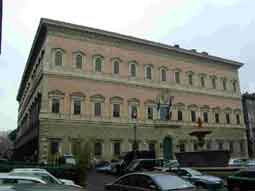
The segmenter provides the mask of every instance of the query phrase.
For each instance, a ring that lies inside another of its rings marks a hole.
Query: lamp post
[[[137,108],[133,108],[132,113],[131,115],[133,120],[135,120],[134,127],[134,144],[133,148],[134,154],[134,159],[136,159],[136,153],[138,148],[137,147],[137,140],[136,135],[137,123],[136,125],[137,121]]]

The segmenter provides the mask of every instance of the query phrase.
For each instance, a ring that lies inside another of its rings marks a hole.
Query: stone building
[[[248,147],[248,152],[249,156],[254,158],[255,156],[255,93],[252,94],[246,93],[242,95],[243,110],[244,118],[244,122],[246,126],[247,135]]]
[[[93,146],[93,153],[96,158],[109,159],[116,158],[123,152],[132,150],[134,143],[134,123],[137,123],[137,136],[138,148],[144,150],[155,150],[158,157],[173,157],[175,152],[192,151],[198,150],[197,143],[189,134],[197,125],[198,116],[203,120],[203,126],[213,132],[206,138],[205,148],[209,150],[229,150],[233,156],[242,156],[247,155],[245,129],[242,112],[238,70],[242,65],[242,63],[212,56],[205,52],[200,53],[195,50],[184,50],[177,45],[171,46],[102,30],[46,19],[41,19],[26,65],[19,88],[17,98],[19,103],[18,130],[15,151],[17,158],[30,158],[41,161],[51,159],[55,154],[77,153],[84,142],[89,141]],[[169,105],[169,97],[173,97],[168,118],[164,113],[164,106]],[[137,110],[137,120],[133,120],[131,114]]]

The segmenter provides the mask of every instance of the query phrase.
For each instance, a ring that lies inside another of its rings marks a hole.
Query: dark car
[[[107,191],[159,191],[170,191],[174,190],[183,191],[195,191],[196,189],[192,184],[182,179],[177,176],[164,173],[154,172],[142,172],[138,173],[133,173],[125,175],[121,177],[114,182],[110,184],[105,185],[104,190]]]
[[[134,172],[141,171],[150,171],[154,170],[155,167],[159,166],[163,166],[163,159],[138,159],[134,160],[128,165],[126,169],[124,169],[123,174]]]
[[[224,181],[220,178],[217,177],[204,174],[201,173],[201,172],[194,170],[190,168],[173,168],[168,171],[174,173],[195,185],[196,187],[200,188],[204,188],[209,190],[210,191],[214,191],[219,190],[224,188]]]
[[[235,173],[227,178],[227,183],[229,191],[254,191],[255,189],[255,168],[253,167],[251,168],[249,168],[243,169]]]

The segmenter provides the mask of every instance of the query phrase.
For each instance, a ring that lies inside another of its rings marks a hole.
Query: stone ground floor
[[[39,141],[39,161],[50,161],[55,155],[74,154],[79,154],[80,150],[85,143],[89,143],[93,157],[98,159],[109,160],[117,158],[121,153],[133,150],[132,149],[134,144],[134,123],[103,122],[99,121],[82,121],[55,119],[40,120]],[[197,151],[198,147],[196,139],[190,136],[189,133],[195,130],[195,126],[182,124],[172,123],[163,124],[158,123],[157,125],[153,124],[138,123],[136,133],[137,141],[139,150],[155,150],[157,157],[161,157],[174,158],[174,153],[188,151]],[[205,128],[213,132],[206,137],[204,149],[211,150],[229,150],[232,157],[247,156],[247,142],[244,128],[228,127],[218,126],[220,127],[207,127]]]

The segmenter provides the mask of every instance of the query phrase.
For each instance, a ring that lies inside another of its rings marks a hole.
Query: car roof
[[[4,187],[3,190],[0,186],[0,191],[84,191],[84,189],[75,187],[74,186],[70,186],[62,184],[61,185],[59,184],[17,184],[12,186]]]
[[[11,175],[9,174],[3,175],[1,173],[0,178],[1,179],[18,179],[27,180],[31,180],[38,181],[38,182],[46,184],[46,182],[41,179],[37,177],[31,176],[21,176]]]
[[[39,168],[16,168],[11,171],[12,172],[49,172],[47,170]]]
[[[175,174],[171,174],[168,172],[154,171],[145,171],[141,172],[135,172],[126,174],[125,176],[128,175],[126,176],[131,175],[144,175],[152,177],[157,176],[165,175],[176,176]]]

